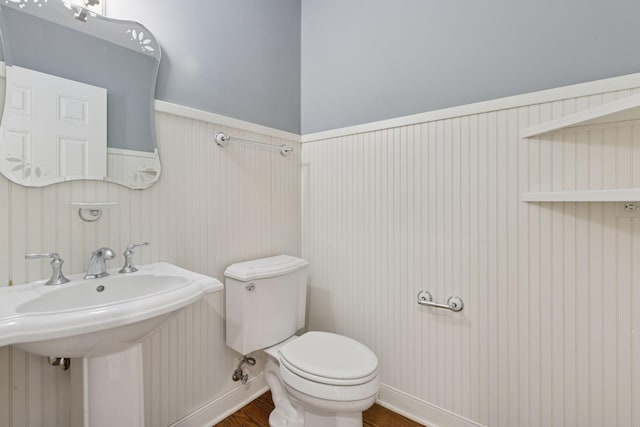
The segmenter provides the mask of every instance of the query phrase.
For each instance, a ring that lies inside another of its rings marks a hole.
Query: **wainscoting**
[[[424,422],[445,426],[640,426],[640,311],[640,219],[616,218],[616,203],[521,203],[522,192],[640,187],[640,121],[580,127],[527,140],[520,138],[520,129],[639,92],[633,89],[540,103],[523,96],[521,105],[467,114],[453,114],[424,122],[371,130],[335,131],[343,136],[304,138],[303,153],[303,256],[311,262],[309,328],[339,332],[365,342],[378,356],[384,384],[380,400],[401,396],[388,404],[403,409]],[[451,294],[462,297],[466,307],[459,313],[418,306],[415,295],[423,288],[431,291],[436,301],[444,303]]]
[[[0,178],[0,285],[17,284],[48,277],[50,268],[46,261],[25,262],[23,254],[30,252],[58,251],[65,261],[64,273],[84,272],[91,251],[101,246],[111,247],[120,254],[129,242],[148,240],[152,246],[137,249],[135,257],[138,264],[164,260],[222,280],[224,268],[232,262],[282,253],[300,255],[300,147],[298,142],[159,112],[155,116],[163,171],[160,180],[148,190],[138,191],[103,182],[71,182],[38,189],[27,189]],[[220,292],[181,311],[167,325],[144,342],[145,411],[147,426],[166,426],[240,387],[230,379],[239,356],[226,349],[224,338],[224,294]],[[70,418],[69,373],[49,366],[45,359],[27,354],[12,347],[1,347],[0,352],[0,427],[47,426],[68,427]],[[213,135],[218,129],[238,137],[269,143],[294,145],[295,152],[285,159],[277,151],[237,142],[221,150],[213,141]],[[73,201],[116,201],[119,207],[108,209],[97,223],[84,223],[68,204]],[[110,264],[113,268],[123,262],[120,256]],[[251,375],[260,374],[261,366],[255,366]]]
[[[640,187],[640,121],[573,128],[523,141],[518,135],[523,128],[640,92],[637,75],[629,90],[594,90],[604,86],[590,84],[557,92],[555,98],[535,94],[482,104],[482,108],[463,107],[387,122],[387,126],[369,125],[301,138],[275,134],[232,120],[218,127],[210,114],[191,111],[186,119],[163,107],[156,117],[163,173],[158,183],[148,190],[136,191],[103,182],[75,182],[28,190],[0,178],[0,285],[18,284],[49,276],[47,261],[24,262],[23,253],[56,250],[65,258],[65,273],[84,271],[90,250],[107,245],[120,253],[130,241],[149,240],[152,246],[138,249],[136,258],[140,264],[163,260],[222,279],[224,268],[232,262],[280,253],[301,254],[311,261],[308,317],[310,328],[340,332],[365,342],[377,353],[384,382],[378,402],[423,423],[450,427],[487,426],[640,426],[640,409],[635,404],[640,394],[640,292],[636,289],[640,275],[640,219],[616,218],[614,203],[521,203],[520,194],[529,191]],[[144,343],[147,426],[200,426],[244,402],[246,390],[229,379],[238,356],[224,347],[224,294],[218,293],[187,308]],[[45,360],[5,346],[0,349],[0,427],[68,426],[70,417],[69,374],[48,366]],[[239,137],[295,146],[294,154],[284,159],[275,151],[237,142],[222,150],[211,141],[217,129]],[[84,224],[69,205],[71,201],[119,201],[98,223]],[[438,302],[455,293],[465,300],[464,311],[453,313],[417,306],[416,295],[420,289],[429,289]],[[255,379],[248,393],[258,395],[265,389],[260,363],[250,370]]]

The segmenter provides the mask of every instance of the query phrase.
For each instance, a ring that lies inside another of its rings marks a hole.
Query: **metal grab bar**
[[[447,309],[452,311],[457,312],[461,311],[464,307],[464,302],[460,297],[454,296],[450,296],[447,300],[447,304],[434,303],[432,295],[429,291],[425,290],[420,290],[417,296],[418,300],[417,299],[418,304],[431,307]]]
[[[230,140],[236,140],[244,142],[258,145],[271,148],[278,149],[283,157],[285,157],[293,151],[293,147],[284,144],[279,146],[256,141],[249,140],[235,137],[231,137],[223,132],[219,132],[215,134],[215,140],[218,146],[223,147],[227,146]]]

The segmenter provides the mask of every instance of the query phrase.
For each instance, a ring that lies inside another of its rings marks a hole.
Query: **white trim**
[[[107,152],[110,154],[125,156],[139,157],[155,159],[158,155],[158,151],[157,148],[152,152],[125,149],[117,148],[107,147]]]
[[[416,398],[408,394],[389,386],[382,384],[380,390],[377,403],[384,407],[419,423],[432,427],[485,427],[485,426],[427,402]]]
[[[378,398],[376,403],[405,417],[430,427],[485,427],[485,426],[422,400],[416,398],[406,393],[382,383]],[[209,427],[218,423],[257,398],[268,390],[263,373],[251,379],[246,386],[237,388],[215,400],[210,402],[188,415],[170,425],[169,427]]]
[[[600,123],[608,118],[612,121],[616,120],[612,116],[620,116],[621,113],[632,114],[637,117],[638,112],[637,110],[640,106],[640,95],[635,95],[624,98],[569,115],[562,118],[542,123],[538,125],[523,129],[521,132],[521,138],[528,138],[574,126],[583,125],[588,125],[596,122]],[[625,115],[627,121],[630,118]]]
[[[160,100],[155,100],[155,110],[161,112],[189,118],[219,125],[231,127],[240,129],[277,138],[285,139],[294,142],[301,142],[300,135],[257,124],[217,114]]]
[[[188,415],[173,423],[168,427],[209,427],[216,424],[257,398],[268,390],[264,374],[260,374],[251,380],[245,385],[236,388],[224,395],[210,402]]]
[[[629,188],[627,189],[615,189],[593,190],[569,191],[547,192],[533,192],[523,193],[521,197],[521,202],[635,202],[640,201],[640,188]]]
[[[120,202],[70,202],[70,206],[73,208],[88,209],[105,209],[118,206]]]
[[[640,73],[627,75],[578,84],[529,93],[459,106],[406,116],[347,127],[303,135],[301,139],[302,143],[341,137],[349,135],[411,125],[463,116],[483,113],[566,99],[579,97],[614,91],[640,87]]]

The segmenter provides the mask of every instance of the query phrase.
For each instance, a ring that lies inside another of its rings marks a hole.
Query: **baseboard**
[[[246,385],[237,388],[218,398],[172,424],[168,427],[211,427],[255,399],[268,390],[268,389],[263,373],[251,379]]]
[[[377,403],[395,412],[419,423],[432,427],[487,427],[478,423],[422,400],[389,386],[382,384],[380,390]],[[168,427],[211,427],[249,403],[269,389],[264,378],[264,373],[255,377],[244,386],[237,388],[218,398],[172,424]]]
[[[449,411],[422,400],[389,386],[382,384],[380,390],[377,403],[386,408],[391,410],[412,420],[430,427],[485,427],[485,426]]]

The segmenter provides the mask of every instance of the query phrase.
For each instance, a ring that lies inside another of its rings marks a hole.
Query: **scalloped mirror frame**
[[[105,161],[107,173],[104,178],[91,177],[87,179],[97,179],[115,183],[134,189],[146,189],[160,178],[161,166],[156,143],[154,101],[155,88],[161,53],[161,49],[150,31],[138,22],[107,18],[63,0],[4,0],[0,5],[0,15],[7,68],[32,65],[17,61],[15,49],[20,49],[25,43],[11,43],[11,33],[6,30],[8,15],[2,12],[9,9],[41,19],[42,27],[53,25],[58,31],[67,32],[88,36],[82,40],[84,44],[97,40],[96,51],[102,52],[122,48],[131,54],[141,55],[150,59],[152,63],[146,67],[153,71],[138,80],[145,83],[142,88],[148,96],[136,98],[138,120],[132,121],[129,105],[114,105],[133,92],[121,87],[109,87],[113,85],[122,85],[122,79],[108,84],[96,83],[88,70],[85,76],[78,76],[78,70],[86,67],[61,64],[53,65],[54,71],[48,70],[46,62],[33,68],[37,71],[100,87],[105,87],[109,95],[107,103],[110,112],[107,116],[108,127],[116,131],[108,133],[107,152]],[[60,182],[85,178],[59,176],[37,179],[38,165],[30,164],[29,155],[1,152],[7,140],[4,127],[0,124],[1,135],[0,146],[0,172],[12,181],[25,186],[38,187]],[[132,137],[131,130],[148,134],[149,138],[143,138],[147,145],[145,150],[126,145],[141,139]],[[78,18],[78,14],[86,11],[86,21]],[[124,119],[129,121],[123,124],[115,120]],[[99,49],[103,42],[109,49]]]

